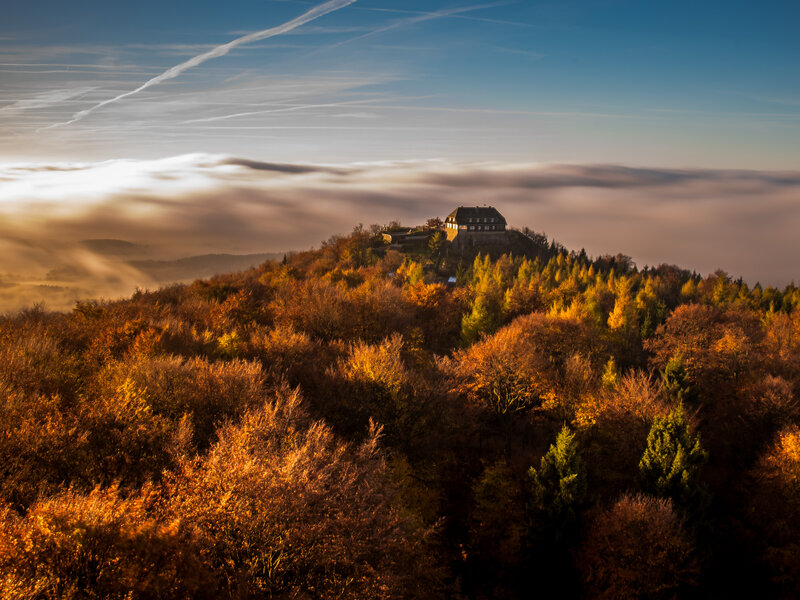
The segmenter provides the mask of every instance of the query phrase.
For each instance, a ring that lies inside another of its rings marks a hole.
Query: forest
[[[590,257],[529,230],[517,231],[513,247],[456,253],[439,232],[414,247],[388,248],[377,227],[355,227],[352,233],[246,271],[135,294],[126,300],[80,301],[66,314],[36,307],[0,317],[0,597],[5,599],[374,598],[522,599],[535,597],[636,598],[798,597],[800,583],[800,289],[751,286],[721,271],[705,276],[671,265],[639,268],[625,255]]]

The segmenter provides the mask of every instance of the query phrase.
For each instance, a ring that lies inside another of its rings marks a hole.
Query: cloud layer
[[[132,259],[169,259],[202,254],[276,252],[309,248],[334,234],[347,232],[358,222],[385,223],[395,219],[410,224],[445,215],[458,205],[492,204],[500,209],[514,227],[530,226],[575,249],[583,247],[592,255],[621,252],[632,256],[639,265],[673,263],[706,274],[719,267],[752,283],[783,285],[800,278],[796,256],[800,255],[800,172],[645,169],[614,165],[456,164],[437,161],[333,165],[267,163],[232,156],[195,154],[159,160],[117,160],[94,163],[20,163],[0,166],[0,310],[9,310],[44,298],[52,308],[67,308],[76,297],[119,295],[156,284],[147,275],[123,262]],[[100,239],[129,241],[125,255],[101,249],[120,246],[81,242]]]

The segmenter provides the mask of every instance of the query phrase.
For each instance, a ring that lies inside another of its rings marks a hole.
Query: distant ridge
[[[211,254],[188,257],[168,261],[152,260],[139,260],[127,261],[128,264],[145,273],[158,282],[169,282],[191,280],[210,277],[220,274],[244,270],[258,265],[270,260],[281,260],[286,253],[280,252],[241,255],[229,254]]]
[[[148,251],[147,247],[142,245],[118,239],[105,239],[88,239],[80,241],[79,245],[91,251],[107,255],[120,256],[128,256],[138,254],[140,256]]]

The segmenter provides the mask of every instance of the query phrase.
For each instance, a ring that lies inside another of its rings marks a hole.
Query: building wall
[[[487,232],[479,231],[460,230],[454,230],[457,234],[451,239],[448,233],[448,239],[452,242],[454,249],[468,248],[485,244],[506,244],[508,241],[505,231],[491,231]]]

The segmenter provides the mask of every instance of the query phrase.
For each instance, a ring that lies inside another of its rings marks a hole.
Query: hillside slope
[[[800,289],[751,288],[720,271],[705,278],[670,265],[640,270],[624,256],[591,258],[532,233],[509,232],[510,243],[501,255],[466,257],[439,243],[392,250],[378,236],[357,227],[352,234],[247,270],[147,292],[114,302],[79,302],[69,314],[29,310],[0,320],[0,597],[158,597],[525,598],[557,589],[567,597],[669,597],[755,594],[792,597],[800,580],[800,499],[795,483],[800,467]]]

